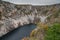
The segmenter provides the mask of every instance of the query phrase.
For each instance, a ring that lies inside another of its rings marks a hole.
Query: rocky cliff
[[[19,27],[20,26],[26,25],[27,24],[34,23],[34,24],[39,22],[51,24],[56,22],[59,23],[60,23],[60,4],[49,5],[43,6],[34,6],[29,4],[25,5],[18,5],[7,2],[3,1],[0,1],[0,36],[1,36],[13,30],[14,29]]]

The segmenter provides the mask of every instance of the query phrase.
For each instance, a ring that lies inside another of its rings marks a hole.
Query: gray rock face
[[[34,23],[35,24],[36,22],[43,22],[43,23],[46,23],[47,22],[47,23],[54,23],[56,21],[57,22],[57,20],[60,20],[60,4],[56,4],[56,5],[50,5],[50,6],[47,5],[47,6],[33,6],[33,5],[16,5],[8,2],[4,2],[2,1],[0,2],[0,36],[2,36],[9,32],[12,31],[13,29],[18,28],[18,26],[22,26],[27,24]],[[54,19],[57,19],[57,20]],[[57,15],[56,14],[57,14]],[[48,19],[49,18],[49,19]],[[53,21],[52,21],[53,20]],[[54,20],[55,20],[55,21]]]

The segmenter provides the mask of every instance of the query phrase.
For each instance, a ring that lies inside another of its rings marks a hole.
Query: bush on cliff
[[[57,24],[53,24],[53,26],[49,27],[47,31],[46,30],[45,40],[60,40],[60,24],[56,23]]]

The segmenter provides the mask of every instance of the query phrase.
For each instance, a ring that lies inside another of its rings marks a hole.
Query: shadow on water
[[[18,28],[12,31],[5,35],[0,38],[0,40],[20,40],[25,37],[29,36],[31,31],[35,28],[37,27],[33,24],[28,24],[30,25],[26,25]]]

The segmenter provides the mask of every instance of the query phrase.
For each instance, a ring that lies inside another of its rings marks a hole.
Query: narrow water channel
[[[35,28],[37,27],[33,24],[28,24],[30,25],[26,25],[18,28],[12,31],[0,38],[0,40],[20,40],[25,37],[29,36],[31,32],[34,28]]]

